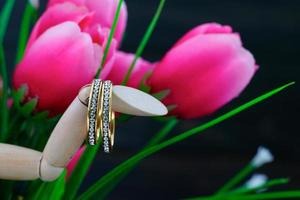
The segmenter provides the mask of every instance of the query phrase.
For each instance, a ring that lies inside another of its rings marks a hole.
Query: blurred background
[[[275,162],[262,168],[259,172],[267,174],[270,178],[291,177],[291,183],[284,188],[300,189],[300,132],[298,127],[300,106],[300,67],[299,63],[300,27],[300,2],[296,0],[275,0],[271,1],[247,0],[242,1],[234,0],[167,0],[165,7],[156,29],[143,55],[147,59],[153,61],[159,60],[178,38],[193,27],[206,22],[215,22],[231,25],[235,31],[240,33],[245,47],[253,53],[260,68],[251,83],[240,97],[213,115],[197,120],[182,121],[170,135],[178,134],[213,118],[269,90],[291,81],[298,81],[296,85],[287,90],[223,123],[185,141],[164,150],[144,160],[114,191],[107,199],[179,199],[213,193],[249,161],[256,152],[258,146],[263,145],[269,148],[275,156]],[[92,167],[88,176],[81,189],[82,192],[95,181],[112,168],[140,150],[163,124],[140,117],[132,120],[128,123],[118,125],[114,154],[108,155],[99,154]],[[129,12],[128,29],[121,49],[130,52],[135,51],[158,5],[159,0],[126,0]],[[12,70],[20,21],[26,0],[17,1],[5,42],[5,47],[9,58],[8,62]],[[0,0],[2,6],[5,0]],[[44,8],[45,1],[41,2]]]

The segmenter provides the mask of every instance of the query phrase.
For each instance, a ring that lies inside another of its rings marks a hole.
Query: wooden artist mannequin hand
[[[17,180],[32,180],[40,178],[44,181],[52,181],[58,178],[70,160],[87,138],[86,124],[87,110],[87,106],[82,103],[87,101],[90,91],[90,86],[85,86],[79,93],[60,119],[53,131],[42,153],[34,150],[18,146],[0,143],[0,179]],[[112,107],[113,111],[128,114],[140,116],[159,116],[167,114],[167,108],[160,102],[153,97],[141,91],[131,88],[123,86],[113,86]]]

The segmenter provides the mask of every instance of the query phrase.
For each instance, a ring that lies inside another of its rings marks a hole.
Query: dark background
[[[182,121],[170,135],[174,135],[189,129],[225,112],[269,90],[291,81],[298,81],[296,85],[289,89],[223,123],[187,140],[166,149],[146,159],[115,189],[108,199],[176,199],[201,195],[208,195],[212,193],[247,163],[255,153],[258,146],[263,145],[271,149],[275,156],[275,162],[262,168],[259,172],[266,173],[270,178],[291,177],[291,184],[280,189],[300,189],[300,139],[298,127],[300,106],[299,84],[299,72],[300,18],[300,2],[296,0],[278,0],[274,1],[248,0],[241,1],[235,0],[167,0],[163,13],[156,29],[143,55],[148,60],[155,61],[161,58],[177,39],[194,26],[207,22],[216,22],[231,25],[235,31],[240,33],[245,47],[253,53],[260,68],[251,83],[241,96],[212,116],[196,120]],[[108,155],[99,154],[81,190],[85,189],[114,166],[137,152],[163,124],[151,121],[147,118],[135,118],[128,123],[118,125],[114,154]],[[129,14],[128,29],[121,49],[130,52],[135,51],[158,4],[159,0],[127,0]],[[12,67],[18,33],[20,19],[25,1],[18,0],[5,42],[5,46],[9,57],[9,63]],[[1,0],[1,7],[5,0]]]

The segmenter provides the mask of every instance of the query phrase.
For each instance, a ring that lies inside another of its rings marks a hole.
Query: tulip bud
[[[151,93],[157,93],[166,90],[170,90],[170,93],[162,100],[166,105],[174,108],[169,114],[184,118],[195,118],[210,114],[223,106],[239,95],[249,83],[257,68],[252,54],[243,47],[239,35],[233,32],[229,26],[223,26],[214,23],[212,24],[207,24],[197,27],[182,37],[154,68],[152,76],[148,79],[148,85],[152,88]]]
[[[266,148],[261,146],[262,147],[259,147],[256,154],[253,159],[252,158],[251,164],[253,167],[258,168],[264,165],[273,161],[274,159],[273,155],[272,154],[269,150],[269,149]]]

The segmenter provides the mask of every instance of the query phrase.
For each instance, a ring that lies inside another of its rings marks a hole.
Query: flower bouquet
[[[234,31],[231,26],[214,23],[206,23],[193,28],[185,34],[156,62],[147,61],[141,57],[154,30],[164,7],[165,1],[161,0],[155,13],[135,53],[121,51],[121,45],[127,22],[127,8],[124,0],[49,0],[45,10],[40,11],[38,0],[29,0],[23,14],[15,60],[16,66],[7,66],[5,48],[3,44],[4,38],[15,0],[7,0],[2,6],[0,17],[1,82],[0,87],[1,109],[0,146],[0,161],[7,159],[8,152],[1,149],[6,143],[25,147],[42,152],[52,131],[82,87],[91,83],[93,79],[110,80],[115,85],[129,86],[150,94],[163,102],[168,108],[169,113],[167,117],[153,117],[152,120],[161,120],[165,125],[153,137],[143,149],[108,172],[84,192],[79,194],[78,191],[101,145],[92,146],[84,144],[71,159],[66,168],[55,181],[47,182],[37,180],[20,183],[16,181],[0,181],[1,199],[104,199],[117,185],[126,176],[145,158],[161,150],[202,132],[232,117],[294,84],[293,81],[263,94],[228,112],[205,123],[172,137],[167,136],[181,120],[199,118],[213,113],[241,94],[259,68],[253,56],[242,44],[240,34]],[[274,157],[267,148],[260,147],[255,158],[214,194],[207,197],[196,197],[190,199],[241,199],[273,199],[300,198],[300,191],[289,191],[269,192],[268,190],[276,185],[287,184],[289,180],[284,178],[268,180],[265,175],[254,174],[250,180],[242,182],[261,166],[272,161]],[[129,115],[117,114],[117,124],[132,119]],[[5,177],[5,173],[0,164],[0,178]],[[14,68],[12,77],[8,77],[8,69]],[[23,163],[15,163],[14,167],[20,167]]]

